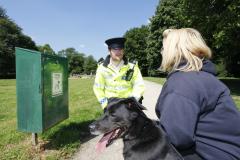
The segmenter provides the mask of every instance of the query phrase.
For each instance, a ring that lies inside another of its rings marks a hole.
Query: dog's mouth
[[[113,141],[120,137],[123,132],[124,132],[124,128],[117,128],[113,130],[104,134],[103,136],[99,141],[96,146],[96,150],[100,153],[101,152],[107,147],[113,143]]]

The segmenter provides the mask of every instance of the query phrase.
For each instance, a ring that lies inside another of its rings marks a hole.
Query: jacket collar
[[[216,76],[217,74],[215,66],[210,60],[203,60],[202,63],[203,61],[203,66],[201,70],[200,71],[206,72]],[[175,72],[179,72],[178,70],[174,70],[170,72],[167,76],[168,79],[172,74],[174,74]],[[179,65],[179,68],[187,64],[186,63],[184,60],[183,63],[182,61]]]
[[[107,67],[110,62],[110,58],[111,58],[109,54],[105,59],[103,63],[103,66],[106,67]],[[128,61],[126,57],[124,55],[123,57],[124,65],[127,65],[128,63]]]

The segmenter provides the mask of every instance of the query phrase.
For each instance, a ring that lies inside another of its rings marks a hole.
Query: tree
[[[124,36],[127,39],[125,45],[125,49],[124,51],[127,57],[130,61],[134,61],[134,60],[138,61],[138,64],[140,69],[143,76],[147,76],[148,74],[148,65],[146,47],[147,49],[147,39],[149,32],[148,27],[146,26],[142,26],[139,28],[134,28],[127,31]]]
[[[87,74],[91,74],[95,73],[97,67],[97,63],[95,59],[94,59],[92,55],[91,55],[87,57],[86,57],[84,61],[84,67],[83,65],[84,71],[84,73]]]
[[[0,6],[0,18],[9,19],[7,15],[6,14],[6,10]]]
[[[78,54],[78,50],[77,52],[76,49],[72,47],[64,49],[60,51],[59,51],[57,55],[64,57],[67,57],[70,61],[71,57],[75,54]]]
[[[69,73],[74,73],[79,74],[83,72],[83,68],[84,60],[85,55],[83,53],[79,53],[75,48],[71,47],[69,48],[67,48],[62,50],[57,53],[58,56],[66,57],[68,60]]]
[[[38,50],[42,53],[53,55],[56,53],[54,51],[49,44],[46,44],[42,46],[38,46]]]
[[[203,2],[202,0],[185,0],[184,6],[186,15],[191,18],[191,25],[202,33],[206,40],[208,44],[212,49],[213,53],[213,61],[219,65],[223,65],[226,67],[219,67],[223,69],[218,71],[221,73],[225,73],[227,69],[227,76],[240,76],[240,59],[239,55],[240,49],[240,6],[240,0],[233,0],[235,1],[227,0],[207,0]]]
[[[86,55],[82,54],[73,54],[69,60],[69,72],[72,73],[79,74],[83,72],[84,70],[83,65],[84,67],[84,60],[85,62],[84,57]]]
[[[69,66],[69,73],[74,74],[79,74],[83,73],[90,74],[95,72],[97,67],[97,63],[95,59],[94,59],[92,55],[91,55],[87,57],[86,58],[84,53],[81,53],[75,50],[75,48],[68,48],[60,51],[58,53],[59,56],[67,57],[68,58]]]
[[[149,35],[147,43],[148,44],[147,49],[147,57],[149,65],[149,72],[150,76],[156,76],[158,68],[160,67],[161,59],[160,51],[162,46],[162,34],[165,29],[170,28],[180,28],[188,26],[188,20],[184,13],[183,6],[183,0],[161,0],[158,5],[156,9],[155,14],[154,16],[150,18],[149,31]]]
[[[0,78],[11,78],[15,77],[15,47],[27,48],[28,49],[38,50],[34,42],[31,38],[23,34],[21,28],[11,20],[10,20],[6,14],[5,10],[0,6]]]

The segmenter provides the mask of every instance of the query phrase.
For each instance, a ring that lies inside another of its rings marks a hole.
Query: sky
[[[160,0],[1,0],[0,5],[7,11],[7,15],[19,26],[22,28],[23,33],[31,37],[34,42],[38,45],[50,44],[51,48],[56,52],[71,47],[75,48],[79,52],[83,53],[86,55],[93,55],[97,61],[100,57],[106,57],[108,53],[107,47],[104,43],[106,39],[123,36],[129,29],[143,25],[147,25],[149,23],[149,19],[154,15],[156,8]]]

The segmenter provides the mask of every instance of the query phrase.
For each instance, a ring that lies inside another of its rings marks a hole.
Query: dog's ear
[[[134,105],[137,107],[141,110],[146,110],[146,108],[133,97],[130,97],[126,99],[126,103],[127,102],[131,105],[129,106]]]

